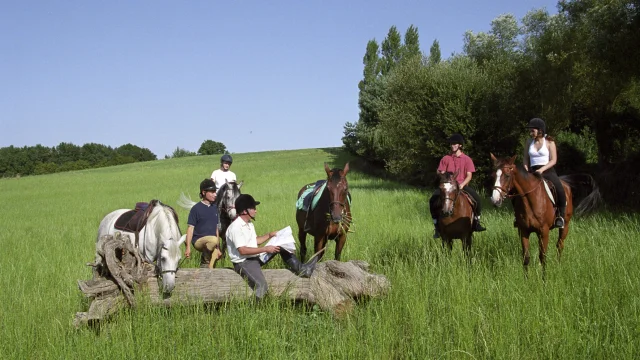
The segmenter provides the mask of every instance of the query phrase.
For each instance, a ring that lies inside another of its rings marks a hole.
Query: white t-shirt
[[[217,189],[220,189],[221,186],[225,184],[225,182],[235,182],[236,180],[236,174],[229,170],[225,172],[220,169],[216,169],[211,175],[211,179],[213,179],[215,183]]]
[[[228,251],[230,259],[233,263],[239,263],[244,262],[246,258],[259,256],[259,254],[251,255],[241,255],[237,249],[240,247],[258,248],[256,231],[252,222],[245,222],[241,217],[237,217],[228,228],[226,232],[226,239]]]

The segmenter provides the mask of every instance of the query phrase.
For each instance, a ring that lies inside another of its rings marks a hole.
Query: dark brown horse
[[[349,171],[349,162],[341,169],[335,168],[331,170],[325,162],[324,166],[327,175],[326,186],[322,192],[315,208],[308,211],[298,209],[295,214],[298,227],[298,235],[300,246],[301,258],[306,260],[306,234],[314,236],[314,248],[318,258],[322,257],[328,240],[336,240],[335,259],[339,260],[351,222],[350,201],[348,183],[346,176]],[[298,194],[298,199],[310,187],[315,183],[311,183],[303,187]]]
[[[439,186],[440,194],[438,203],[439,215],[437,224],[440,235],[442,239],[442,245],[452,251],[452,244],[454,239],[461,239],[464,252],[468,259],[471,259],[473,208],[467,196],[460,187],[456,179],[458,171],[454,173],[447,172],[439,175]]]
[[[545,189],[543,178],[534,174],[530,174],[522,167],[516,167],[515,162],[516,156],[498,159],[491,153],[494,169],[494,184],[491,199],[494,205],[500,206],[506,198],[511,198],[515,214],[515,224],[518,229],[521,240],[523,263],[526,270],[530,261],[529,244],[530,233],[536,233],[539,241],[539,259],[544,271],[549,238],[549,232],[553,227],[555,216],[554,206]],[[573,182],[571,175],[561,177],[567,200],[564,228],[559,229],[559,235],[556,245],[559,259],[564,247],[564,243],[569,231],[570,221],[574,213],[572,189],[569,185]],[[582,202],[592,207],[598,203],[594,200],[599,197],[599,193],[591,176],[586,175],[591,185],[591,192]],[[581,205],[581,212],[590,209]],[[577,175],[584,178],[585,175]]]

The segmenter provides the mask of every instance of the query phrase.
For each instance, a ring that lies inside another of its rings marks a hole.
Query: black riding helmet
[[[200,184],[200,195],[202,198],[202,192],[205,191],[216,191],[216,187],[215,183],[212,179],[208,178],[205,178]]]
[[[448,140],[450,144],[456,144],[463,145],[464,143],[464,139],[462,135],[458,134],[453,134]]]
[[[241,214],[246,210],[254,208],[256,208],[256,206],[260,204],[260,202],[255,200],[251,195],[247,194],[241,194],[235,201],[236,214]]]
[[[220,161],[221,163],[226,162],[232,163],[233,161],[232,157],[228,154],[225,154],[221,157]]]
[[[546,132],[546,126],[545,121],[539,118],[532,118],[529,122],[526,128],[535,128],[542,132],[544,135]]]

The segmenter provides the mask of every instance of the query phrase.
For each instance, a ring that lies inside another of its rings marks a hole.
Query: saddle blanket
[[[309,206],[311,206],[311,210],[315,209],[320,198],[322,193],[326,186],[326,180],[319,180],[314,184],[309,184],[305,190],[302,194],[298,199],[296,203],[296,208],[299,210],[309,211]]]

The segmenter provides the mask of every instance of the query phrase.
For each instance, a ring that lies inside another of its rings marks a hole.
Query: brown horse
[[[515,166],[516,156],[498,159],[491,153],[491,158],[494,165],[494,183],[491,200],[494,205],[500,206],[506,197],[511,198],[516,218],[515,224],[518,229],[521,238],[523,262],[526,271],[530,261],[529,244],[530,233],[536,233],[539,241],[539,259],[544,271],[549,238],[549,232],[553,227],[555,216],[554,205],[546,192],[543,178],[529,173],[524,168]],[[574,213],[572,189],[569,185],[577,184],[579,178],[586,178],[591,187],[589,195],[583,199],[579,207],[578,212],[589,210],[595,206],[600,195],[593,179],[590,175],[583,175],[578,174],[561,177],[567,200],[566,205],[565,224],[564,228],[559,229],[559,236],[556,245],[559,259],[564,248],[564,242],[568,234],[570,221]]]
[[[350,202],[348,184],[346,176],[349,171],[349,162],[341,169],[335,168],[331,170],[325,162],[324,166],[327,176],[326,185],[315,208],[308,211],[297,209],[296,214],[296,219],[299,231],[298,235],[300,246],[301,258],[305,260],[307,251],[306,242],[306,234],[314,236],[314,248],[318,258],[322,257],[328,240],[336,240],[335,259],[339,260],[351,222]],[[298,194],[298,199],[309,187],[315,184],[311,183],[303,187]]]
[[[440,195],[438,203],[439,215],[437,224],[440,235],[442,239],[442,245],[452,251],[452,244],[454,239],[461,239],[464,252],[470,262],[471,257],[473,212],[472,205],[460,187],[456,179],[458,171],[454,173],[447,172],[439,175],[439,185]]]

